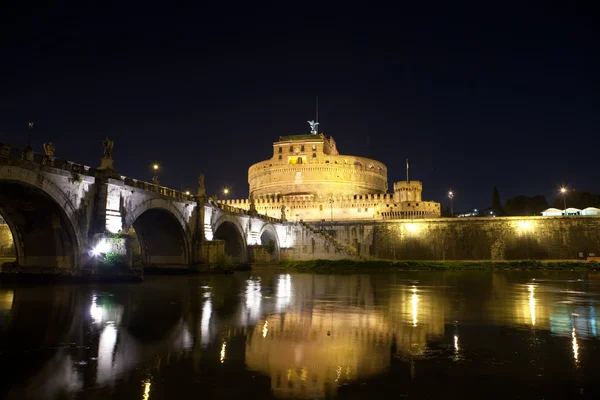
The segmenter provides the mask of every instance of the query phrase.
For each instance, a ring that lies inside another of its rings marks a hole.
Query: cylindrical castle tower
[[[394,202],[402,202],[413,201],[422,202],[422,183],[419,181],[400,181],[394,183]]]
[[[273,144],[273,157],[269,160],[263,161],[250,166],[248,173],[248,179],[250,190],[250,197],[310,195],[317,199],[333,195],[382,194],[387,191],[387,169],[385,165],[378,161],[366,158],[339,154],[334,139],[321,134],[300,135],[282,136],[279,141]]]

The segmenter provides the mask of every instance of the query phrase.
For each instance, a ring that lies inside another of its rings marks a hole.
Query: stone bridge
[[[214,202],[205,196],[203,188],[199,188],[197,195],[178,191],[152,183],[121,176],[112,166],[111,154],[106,154],[99,169],[53,157],[53,150],[47,155],[35,153],[30,149],[22,150],[0,143],[0,215],[4,218],[12,233],[16,257],[16,268],[23,270],[51,270],[55,269],[75,271],[98,265],[98,253],[113,253],[124,257],[130,265],[139,261],[143,266],[189,266],[214,264],[225,252],[237,263],[264,261],[265,257],[278,257],[280,250],[293,246],[292,227],[283,221]],[[268,241],[273,241],[276,250],[270,254],[266,250]]]

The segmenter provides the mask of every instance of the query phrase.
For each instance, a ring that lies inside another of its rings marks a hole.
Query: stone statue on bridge
[[[201,173],[198,178],[198,184],[197,195],[198,197],[202,197],[206,196],[206,192],[204,180],[204,174]]]
[[[49,143],[43,143],[43,148],[45,152],[46,156],[50,157],[54,157],[55,149],[55,147],[52,142],[47,142]]]
[[[104,158],[108,159],[112,159],[112,152],[114,145],[114,141],[112,141],[107,137],[106,137],[103,142],[104,148]]]
[[[281,208],[281,218],[279,218],[283,221],[287,220],[286,219],[285,210],[285,205],[282,205]]]

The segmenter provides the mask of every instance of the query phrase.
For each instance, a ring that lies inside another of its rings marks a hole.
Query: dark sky
[[[42,142],[53,141],[59,157],[98,167],[105,135],[114,140],[115,167],[124,175],[151,180],[150,163],[161,162],[161,183],[179,189],[183,172],[183,188],[195,189],[196,175],[205,172],[209,195],[230,186],[236,198],[248,197],[247,167],[272,155],[272,143],[281,135],[310,132],[306,121],[314,118],[315,96],[319,96],[321,129],[335,138],[341,153],[375,158],[387,164],[390,184],[405,177],[405,157],[411,161],[411,178],[424,181],[424,199],[446,202],[445,194],[450,186],[456,191],[455,211],[491,205],[492,186],[497,185],[502,201],[517,194],[553,196],[563,182],[573,189],[600,192],[598,169],[600,110],[598,74],[600,70],[598,14],[574,2],[565,2],[557,9],[534,8],[521,1],[517,8],[445,9],[426,3],[435,16],[403,8],[370,7],[371,2],[341,3],[334,7],[302,2],[282,2],[261,6],[256,3],[215,2],[220,8],[199,2],[192,8],[176,7],[174,2],[127,4],[123,2],[29,8],[21,2],[0,5],[0,141],[21,147],[27,143],[27,121],[34,120],[33,149],[42,152]]]

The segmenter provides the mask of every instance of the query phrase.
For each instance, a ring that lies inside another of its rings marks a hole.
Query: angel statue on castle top
[[[313,120],[309,121],[307,121],[309,124],[311,128],[311,133],[316,134],[318,128],[319,122],[316,122]]]

